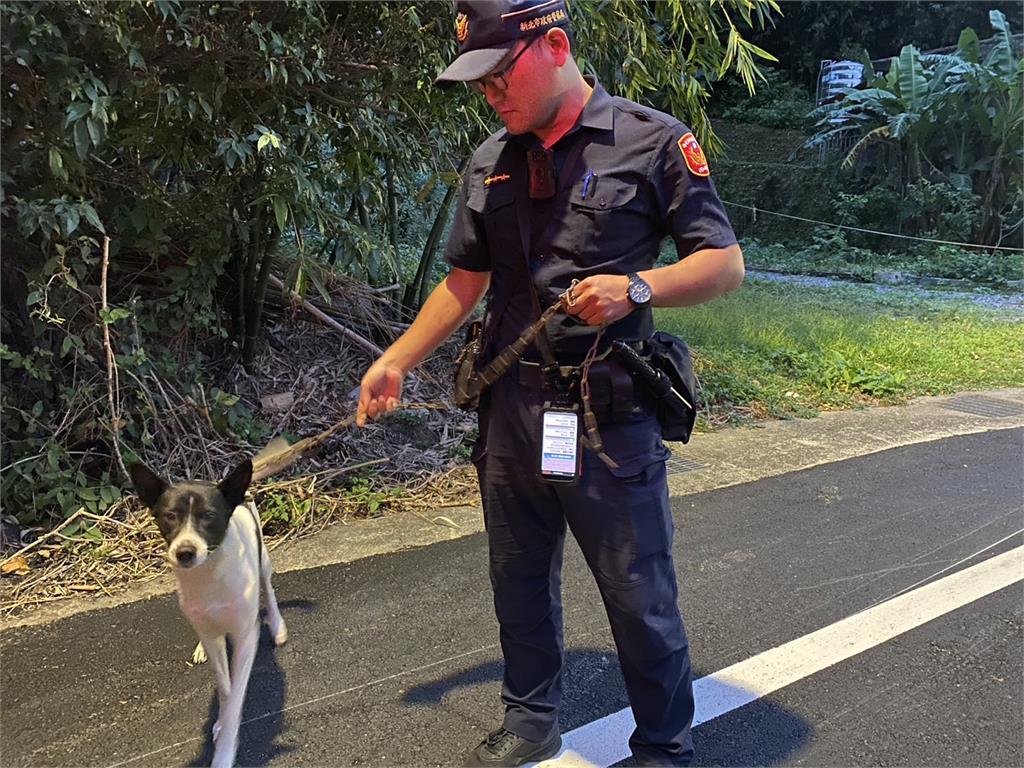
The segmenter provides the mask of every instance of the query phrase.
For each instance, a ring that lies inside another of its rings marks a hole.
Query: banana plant
[[[807,148],[829,143],[838,136],[853,135],[857,139],[842,161],[841,168],[852,169],[868,147],[881,146],[881,161],[876,167],[884,182],[901,189],[924,179],[945,182],[962,189],[971,189],[984,198],[983,213],[976,234],[987,242],[998,241],[1005,212],[1021,207],[1020,170],[1024,156],[1020,139],[1024,127],[1022,67],[1004,14],[992,10],[989,19],[995,33],[989,52],[982,59],[982,46],[975,31],[967,27],[961,34],[954,54],[922,54],[914,45],[905,45],[883,76],[872,75],[863,89],[848,89],[839,103],[822,106],[813,112],[818,130],[806,143]],[[899,170],[895,175],[887,172],[893,165]]]

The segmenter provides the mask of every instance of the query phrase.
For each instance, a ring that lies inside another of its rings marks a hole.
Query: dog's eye
[[[166,510],[163,515],[164,518],[167,522],[172,523],[176,522],[177,518],[177,513],[172,510]]]
[[[202,512],[201,517],[205,521],[210,521],[214,519],[215,515],[214,511],[210,510],[206,510]]]

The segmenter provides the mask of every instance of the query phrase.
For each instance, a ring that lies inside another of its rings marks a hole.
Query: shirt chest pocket
[[[629,240],[628,229],[637,225],[637,184],[610,177],[595,177],[587,187],[587,196],[583,197],[583,182],[578,182],[574,187],[570,201],[572,212],[572,227],[577,255],[587,261],[612,259],[622,253],[624,243]]]
[[[514,204],[515,189],[509,184],[498,183],[491,186],[473,191],[468,198],[467,205],[476,215],[483,226],[486,235],[488,247],[493,255],[509,247],[509,243],[519,242],[518,230]]]

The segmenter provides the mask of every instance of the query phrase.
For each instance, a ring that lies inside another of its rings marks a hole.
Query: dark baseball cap
[[[539,35],[554,27],[569,27],[569,19],[565,0],[460,0],[456,5],[455,33],[459,44],[458,57],[435,81],[443,87],[453,83],[477,80],[494,70],[518,40]]]

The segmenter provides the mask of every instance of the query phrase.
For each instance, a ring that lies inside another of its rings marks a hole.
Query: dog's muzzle
[[[175,553],[175,560],[177,565],[184,568],[188,568],[196,563],[197,550],[191,545],[186,544],[178,547]]]

